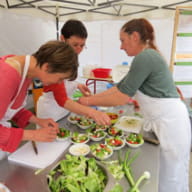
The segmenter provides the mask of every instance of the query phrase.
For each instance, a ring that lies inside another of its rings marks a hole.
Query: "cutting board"
[[[48,166],[54,162],[66,149],[70,144],[70,141],[66,140],[68,141],[60,142],[57,141],[49,143],[40,142],[36,142],[36,143],[38,150],[38,154],[36,155],[32,147],[32,143],[30,142],[28,142],[22,146],[8,157],[8,160],[11,161],[28,166],[42,169]]]

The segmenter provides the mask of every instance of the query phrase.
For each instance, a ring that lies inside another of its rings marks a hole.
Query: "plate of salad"
[[[116,113],[110,112],[105,113],[110,117],[111,121],[112,124],[116,123],[119,117],[120,116]]]
[[[78,120],[76,124],[78,124],[76,125],[82,129],[88,129],[93,123],[94,122],[90,119],[86,119],[88,118],[81,117],[80,120]]]
[[[92,155],[96,158],[100,160],[105,160],[112,156],[113,152],[113,151],[112,147],[111,147],[105,144],[97,143],[90,146],[90,147]]]
[[[75,124],[80,120],[81,120],[81,116],[79,115],[74,114],[70,114],[67,119],[70,123]]]
[[[115,137],[106,138],[105,141],[106,144],[113,148],[113,150],[118,150],[124,147],[125,146],[125,142],[124,139],[120,138],[122,137],[117,136]]]
[[[102,130],[98,130],[94,129],[90,131],[89,136],[90,134],[90,139],[93,141],[100,141],[105,138],[106,134],[107,133]]]
[[[82,133],[74,132],[71,137],[71,142],[75,144],[76,143],[87,143],[89,141],[89,137],[88,134],[84,133]]]
[[[108,135],[113,137],[117,136],[122,137],[123,135],[123,131],[122,130],[117,128],[118,127],[113,126],[111,127],[107,130]]]
[[[59,134],[58,132],[56,140],[59,141],[67,141],[65,140],[69,139],[71,131],[70,133],[70,130],[68,130],[65,128],[59,128]]]
[[[130,133],[125,139],[128,146],[134,148],[136,148],[142,146],[144,144],[144,140],[141,134],[134,133]]]
[[[96,124],[94,124],[91,126],[97,130],[103,130],[104,131],[108,129],[109,127],[109,125],[99,125],[95,123]]]

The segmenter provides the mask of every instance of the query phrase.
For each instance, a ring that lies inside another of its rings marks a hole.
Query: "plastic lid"
[[[128,65],[128,62],[124,61],[123,63],[122,61],[122,65]]]

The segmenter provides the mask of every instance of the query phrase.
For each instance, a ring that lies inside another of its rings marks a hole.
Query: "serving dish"
[[[71,137],[71,142],[75,144],[76,143],[87,143],[89,141],[89,137],[88,134],[84,133],[86,134],[82,133],[74,132]]]
[[[112,147],[109,146],[105,144],[95,143],[97,144],[94,144],[90,146],[91,152],[94,157],[99,160],[105,160],[112,156],[113,152],[113,151]]]
[[[94,130],[96,129],[92,130],[89,134],[91,140],[94,141],[100,141],[105,138],[105,137],[107,133],[102,130]]]
[[[114,126],[110,127],[107,131],[108,136],[115,137],[116,136],[123,137],[124,134],[122,130]]]
[[[76,125],[82,129],[88,129],[90,126],[91,128],[91,126],[93,123],[94,122],[90,119],[86,119],[88,118],[81,117],[80,120],[78,120],[76,124],[78,124]]]
[[[69,147],[69,153],[72,155],[77,156],[81,156],[81,155],[85,156],[89,154],[90,150],[90,149],[89,145],[83,143],[80,143],[76,144],[71,145],[70,149]]]
[[[70,123],[75,124],[81,119],[81,116],[79,115],[74,114],[70,114],[67,118],[67,119]]]
[[[143,123],[143,119],[139,117],[133,116],[122,116],[115,124],[114,126],[126,132],[128,132],[139,133],[142,127]]]
[[[130,134],[126,136],[125,141],[126,139],[126,143],[129,147],[133,148],[137,148],[143,145],[144,144],[144,140],[142,135],[140,134],[134,133],[130,133]]]
[[[99,125],[95,123],[94,124],[93,123],[91,127],[96,129],[97,130],[103,130],[104,131],[108,129],[109,127],[109,125]]]
[[[70,130],[68,130],[64,128],[59,128],[59,132],[60,131],[57,135],[57,136],[56,140],[59,141],[65,141],[70,138],[70,134],[71,134]]]
[[[82,156],[74,156],[67,154],[65,157],[65,159],[60,161],[54,168],[50,170],[47,176],[47,180],[48,186],[50,192],[61,191],[81,191],[82,189],[85,191],[97,192],[99,191],[108,192],[110,188],[109,183],[108,181],[112,179],[111,175],[109,174],[103,165],[98,162],[93,158],[89,158]]]
[[[125,146],[125,140],[122,138],[118,136],[114,137],[106,138],[105,140],[105,144],[111,147],[112,147],[113,150],[119,150]]]
[[[117,121],[119,117],[120,116],[116,113],[112,112],[109,112],[105,113],[110,117],[111,121],[111,124],[115,124]]]

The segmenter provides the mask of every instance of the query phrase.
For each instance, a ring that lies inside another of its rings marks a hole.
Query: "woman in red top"
[[[0,158],[1,159],[6,155],[2,151],[12,152],[16,150],[22,140],[29,140],[45,142],[50,142],[56,139],[58,129],[58,124],[51,119],[44,119],[38,118],[29,111],[23,108],[28,88],[34,78],[39,78],[44,85],[49,85],[55,83],[59,83],[67,78],[72,80],[76,78],[77,74],[78,64],[77,56],[72,48],[68,45],[62,42],[58,41],[50,41],[40,47],[38,51],[32,55],[12,55],[8,56],[0,57],[0,77],[1,75],[0,88],[1,91],[0,96]],[[23,130],[29,123],[33,123],[38,124],[41,128],[37,130]],[[15,128],[11,126],[9,120],[13,120],[17,124],[19,128]]]
[[[76,83],[78,82],[65,80],[62,83],[43,87],[44,91],[42,95],[37,102],[37,116],[43,118],[47,118],[51,117],[56,121],[62,118],[67,115],[70,111],[79,114],[87,116],[92,118],[99,124],[109,124],[110,120],[108,116],[104,113],[83,105],[81,105],[69,98],[77,87],[85,95],[90,94],[90,90],[83,84]],[[77,20],[68,20],[64,25],[61,31],[61,40],[69,44],[75,51],[78,55],[83,49],[87,38],[87,32],[85,27],[81,21]]]

